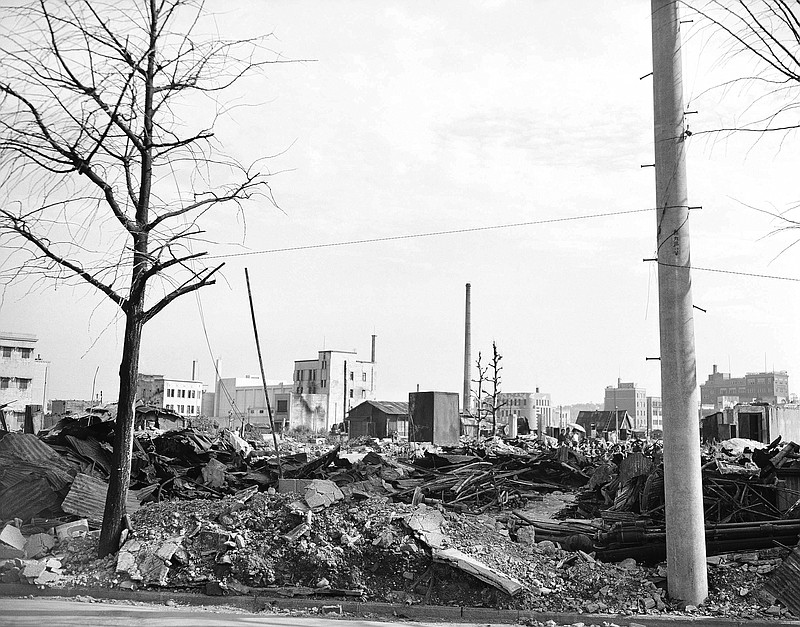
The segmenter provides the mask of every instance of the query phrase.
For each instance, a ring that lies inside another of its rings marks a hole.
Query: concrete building
[[[508,426],[512,420],[523,418],[527,421],[529,428],[540,433],[544,433],[548,427],[560,426],[560,416],[551,405],[551,397],[549,393],[541,393],[538,387],[535,392],[520,392],[500,393],[497,398],[501,406],[498,415],[498,425]],[[507,427],[506,433],[510,432]]]
[[[329,430],[333,425],[345,422],[347,415],[352,408],[367,400],[376,400],[376,336],[372,335],[371,356],[369,361],[359,360],[355,351],[343,351],[325,350],[319,351],[316,359],[294,361],[294,379],[293,390],[297,395],[310,394],[325,396],[325,428]]]
[[[55,399],[50,402],[50,413],[63,416],[66,415],[75,415],[84,413],[89,408],[95,405],[92,401],[72,399]]]
[[[647,435],[650,436],[654,430],[659,431],[663,431],[662,401],[660,397],[654,397],[648,396],[646,399],[646,423]]]
[[[198,418],[201,414],[203,383],[199,381],[167,378],[160,374],[146,374],[140,373],[137,378],[137,390],[136,395],[137,403],[153,407],[171,410],[179,414],[185,419]]]
[[[214,403],[211,416],[219,422],[220,426],[238,428],[242,423],[263,426],[269,425],[269,418],[262,380],[260,376],[247,375],[243,377],[218,378],[214,395]],[[266,387],[275,422],[276,416],[278,395],[292,393],[292,384],[287,382],[267,380]],[[275,424],[277,429],[282,430],[282,425]]]
[[[701,405],[719,410],[725,408],[721,397],[726,397],[727,404],[734,402],[765,402],[775,405],[787,403],[790,398],[787,371],[757,372],[751,372],[742,377],[731,377],[730,373],[719,372],[716,363],[706,382],[700,385]]]
[[[38,340],[37,335],[0,331],[0,406],[5,405],[4,411],[8,429],[12,431],[22,429],[24,423],[25,407],[29,405],[47,407],[47,378],[49,362],[42,360],[39,355],[34,355],[35,344]]]
[[[626,410],[631,418],[632,423],[631,428],[635,430],[646,430],[647,426],[647,413],[646,390],[643,388],[638,388],[634,382],[623,382],[619,378],[616,386],[608,386],[605,388],[604,405],[604,411]]]

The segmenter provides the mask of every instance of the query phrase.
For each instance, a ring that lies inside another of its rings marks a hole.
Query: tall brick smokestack
[[[471,361],[471,284],[466,282],[465,311],[465,337],[463,387],[463,397],[462,406],[464,412],[469,412],[471,408],[471,383],[470,379]]]

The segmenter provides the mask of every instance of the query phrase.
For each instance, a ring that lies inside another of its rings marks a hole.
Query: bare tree
[[[264,47],[264,39],[228,40],[198,34],[205,15],[201,1],[187,0],[41,0],[33,4],[4,10],[0,41],[0,171],[3,197],[0,203],[0,237],[4,248],[17,251],[3,268],[2,279],[7,282],[33,276],[36,282],[62,281],[88,284],[116,304],[125,320],[112,470],[98,552],[103,556],[116,551],[123,526],[133,438],[134,400],[143,326],[177,298],[214,283],[222,264],[204,264],[195,246],[207,245],[200,219],[210,211],[227,205],[240,212],[244,200],[261,197],[274,205],[263,160],[247,166],[224,154],[214,137],[214,123],[226,110],[217,96],[247,76],[280,59]]]
[[[717,67],[720,71],[726,62],[735,59],[744,62],[751,71],[744,75],[734,76],[715,85],[703,93],[720,92],[727,94],[740,87],[750,102],[743,111],[736,112],[736,120],[729,125],[701,132],[751,132],[755,133],[784,132],[800,128],[800,3],[796,0],[683,0],[685,5],[699,16],[701,26],[710,26],[710,38],[719,38],[725,52]]]
[[[492,433],[496,435],[497,429],[497,417],[501,408],[508,403],[500,401],[501,387],[502,378],[500,373],[504,369],[500,364],[502,357],[497,348],[496,342],[494,340],[492,346],[493,352],[489,367],[490,372],[488,378],[491,385],[491,391],[487,393],[488,410],[492,425]]]
[[[482,354],[479,350],[475,365],[476,367],[477,379],[471,381],[478,386],[472,389],[472,398],[473,400],[471,414],[476,421],[479,437],[483,420],[488,416],[485,392],[485,384],[489,381],[488,374],[489,367],[483,364]]]
[[[727,77],[699,94],[694,100],[701,103],[704,97],[716,94],[723,97],[734,95],[742,97],[742,108],[727,112],[731,119],[721,121],[719,126],[707,129],[696,129],[686,134],[702,135],[706,134],[727,136],[740,133],[753,134],[756,142],[769,135],[781,135],[779,144],[784,145],[788,135],[800,128],[800,2],[796,0],[681,0],[694,13],[700,26],[699,32],[709,34],[707,42],[717,40],[722,46],[724,53],[714,68],[723,75],[727,62],[735,60],[741,62],[748,69],[740,74]],[[800,221],[789,217],[788,212],[800,206],[797,202],[786,211],[777,211],[742,204],[774,218],[778,221],[771,235],[790,229],[800,229]],[[784,248],[782,252],[798,243],[794,240]]]

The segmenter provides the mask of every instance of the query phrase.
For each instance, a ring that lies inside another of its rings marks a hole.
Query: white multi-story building
[[[319,351],[316,359],[306,360],[298,360],[294,362],[294,393],[301,395],[308,394],[325,396],[325,428],[330,429],[333,425],[345,422],[347,414],[351,408],[367,400],[376,400],[376,336],[372,335],[371,356],[369,361],[359,360],[355,351],[343,351],[325,350]]]
[[[660,397],[651,397],[646,397],[647,413],[647,436],[651,435],[654,430],[663,430],[662,401]]]
[[[203,388],[203,383],[199,381],[167,378],[163,375],[140,374],[137,379],[137,399],[138,403],[150,406],[172,410],[185,418],[193,418],[201,415]]]
[[[39,405],[46,409],[47,405],[46,391],[47,387],[47,375],[49,362],[41,360],[39,356],[34,354],[35,343],[39,340],[36,335],[0,331],[0,406],[4,406],[5,417],[8,429],[13,431],[22,428],[26,405]]]
[[[512,419],[525,418],[531,430],[535,430],[543,434],[549,426],[559,426],[559,417],[553,410],[551,403],[551,397],[549,393],[541,393],[538,387],[535,392],[501,392],[498,396],[498,403],[501,407],[498,411],[498,424],[508,425]]]

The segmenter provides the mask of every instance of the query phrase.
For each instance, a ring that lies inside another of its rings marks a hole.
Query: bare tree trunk
[[[143,295],[138,298],[138,303],[132,303],[126,315],[126,323],[120,371],[120,384],[111,471],[97,556],[102,557],[117,552],[123,527],[123,518],[126,513],[126,501],[130,481],[135,413],[135,400],[141,340],[143,327],[142,318]]]

